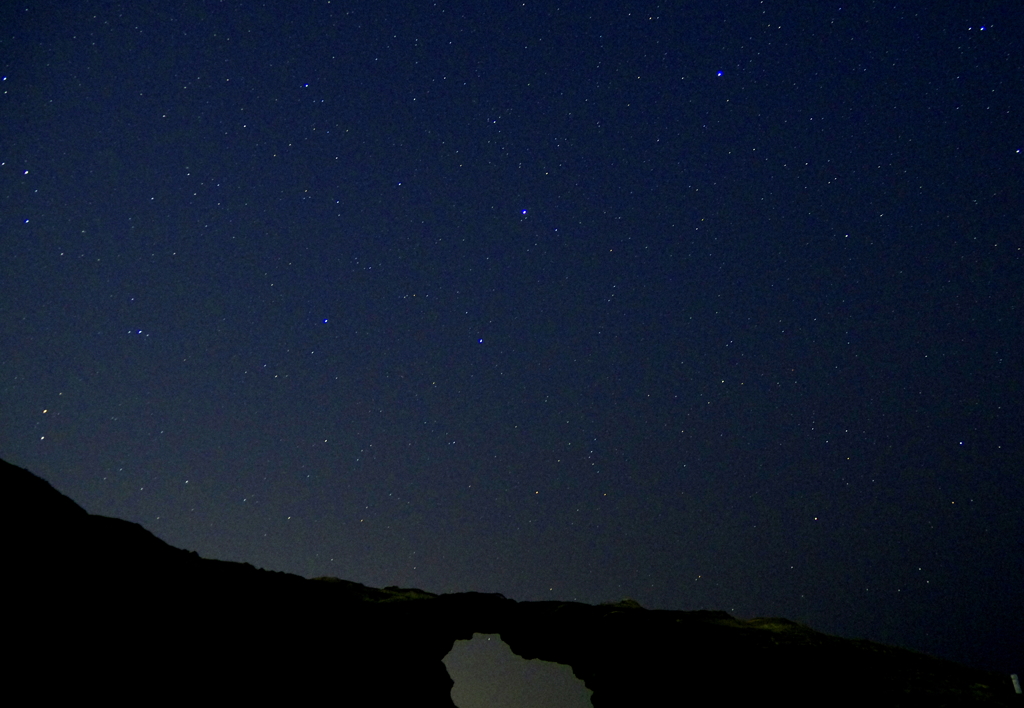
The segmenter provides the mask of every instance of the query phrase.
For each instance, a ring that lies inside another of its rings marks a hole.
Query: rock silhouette
[[[496,594],[466,593],[442,595],[398,587],[374,588],[335,578],[310,579],[207,558],[166,544],[135,523],[89,514],[32,473],[0,460],[8,516],[9,584],[14,589],[5,635],[16,657],[9,663],[8,680],[31,696],[62,698],[95,696],[109,702],[163,699],[329,701],[342,705],[453,707],[450,692],[453,684],[442,661],[457,639],[470,639],[474,632],[499,635],[519,656],[568,664],[593,692],[594,708],[777,700],[789,705],[889,706],[1020,705],[1008,678],[870,641],[833,638],[784,619],[739,620],[725,613],[647,610],[632,601],[597,606],[568,602],[517,602]]]

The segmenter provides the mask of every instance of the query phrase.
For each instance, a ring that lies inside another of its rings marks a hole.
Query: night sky
[[[830,633],[891,643],[1000,671],[1024,670],[1024,100],[1024,16],[1018,1],[954,3],[616,2],[29,2],[0,7],[0,457],[39,474],[91,512],[136,521],[172,545],[269,569],[440,592],[495,591],[518,600],[637,601],[649,609],[722,609],[740,617],[781,615]]]

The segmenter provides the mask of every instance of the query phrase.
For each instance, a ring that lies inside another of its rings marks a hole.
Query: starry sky
[[[1016,2],[437,2],[25,2],[0,6],[0,457],[39,474],[91,512],[137,521],[173,545],[270,569],[441,592],[496,591],[518,600],[636,601],[652,609],[723,609],[740,617],[781,615],[829,633],[887,642],[1000,671],[1022,670],[1024,566],[1024,249],[1024,20]]]

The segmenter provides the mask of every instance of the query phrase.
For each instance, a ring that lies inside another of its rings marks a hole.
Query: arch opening
[[[527,660],[513,653],[508,645],[500,639],[500,635],[474,633],[472,640],[457,640],[451,651],[443,660],[454,683],[451,693],[452,699],[458,708],[548,708],[554,706],[569,708],[592,708],[591,696],[593,692],[574,674],[570,666],[536,659]]]

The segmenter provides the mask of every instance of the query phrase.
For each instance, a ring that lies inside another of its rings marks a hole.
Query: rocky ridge
[[[17,651],[9,676],[14,683],[43,696],[78,697],[93,694],[114,702],[175,698],[327,700],[345,705],[407,705],[452,707],[450,678],[442,661],[457,639],[470,639],[474,633],[498,633],[517,655],[568,664],[593,692],[594,708],[777,700],[789,705],[896,706],[1022,705],[1008,678],[874,642],[831,637],[782,618],[740,620],[723,612],[647,610],[632,601],[597,606],[568,602],[518,602],[496,594],[464,593],[440,595],[410,588],[374,588],[335,578],[313,578],[256,569],[252,565],[206,559],[166,544],[135,523],[90,514],[31,472],[0,461],[9,510],[7,540],[14,562],[8,576],[15,590],[7,635]]]

